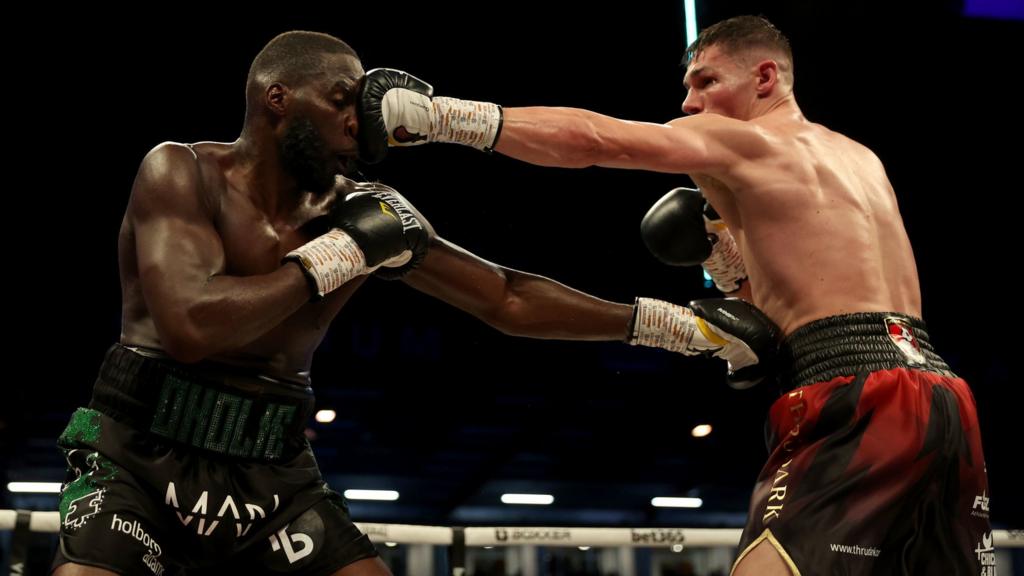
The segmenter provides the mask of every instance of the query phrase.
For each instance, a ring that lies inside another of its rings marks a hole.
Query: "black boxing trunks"
[[[109,349],[94,387],[90,407],[77,409],[58,442],[68,461],[68,476],[60,497],[60,545],[52,568],[71,561],[129,575],[292,573],[325,575],[357,560],[377,556],[373,545],[352,523],[342,497],[325,485],[304,435],[304,425],[315,405],[310,387],[282,382],[220,365],[188,366],[116,345]]]
[[[803,326],[787,337],[783,347],[783,396],[772,405],[766,425],[766,438],[770,454],[755,487],[737,562],[764,540],[775,547],[794,574],[888,575],[892,574],[995,575],[995,562],[989,514],[989,493],[974,398],[966,382],[954,375],[930,345],[924,323],[918,319],[891,313],[862,313],[825,318]]]

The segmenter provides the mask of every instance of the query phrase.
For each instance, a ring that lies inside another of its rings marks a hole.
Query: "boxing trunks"
[[[116,344],[107,352],[88,408],[78,408],[58,442],[67,459],[68,475],[60,496],[60,543],[53,567],[70,562],[138,575],[288,573],[329,574],[352,562],[377,555],[372,543],[352,524],[343,498],[325,485],[303,431],[314,404],[311,388],[216,364],[183,365],[166,358],[148,356]]]
[[[931,346],[922,320],[892,313],[863,313],[830,317],[807,324],[788,336],[783,347],[783,396],[772,405],[766,425],[766,439],[770,454],[755,487],[737,562],[765,539],[776,548],[794,574],[883,575],[898,574],[995,575],[995,563],[989,515],[989,493],[974,398],[966,382],[953,374]]]

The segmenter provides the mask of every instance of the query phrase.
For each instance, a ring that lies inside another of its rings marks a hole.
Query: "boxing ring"
[[[591,564],[608,568],[608,573],[637,576],[662,573],[647,559],[647,571],[638,570],[634,550],[647,549],[676,554],[692,549],[708,549],[716,551],[706,563],[715,575],[734,557],[741,530],[726,528],[606,528],[584,527],[455,527],[368,523],[356,522],[357,526],[378,546],[385,561],[394,566],[397,554],[404,552],[403,572],[414,576],[467,575],[476,573],[476,565],[481,563],[475,556],[474,551],[503,549],[498,553],[507,572],[529,576],[543,574],[541,549],[573,549],[600,554],[600,559]],[[11,574],[24,574],[31,533],[56,533],[59,529],[59,512],[52,511],[0,510],[0,533],[12,531],[10,560],[4,564]],[[1019,563],[1024,547],[1024,530],[992,530],[999,574],[1024,574],[1024,564]],[[1012,571],[1011,552],[1016,554],[1018,571]],[[437,561],[436,549],[443,551],[444,562]]]

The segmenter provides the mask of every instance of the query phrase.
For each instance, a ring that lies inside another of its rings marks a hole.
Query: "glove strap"
[[[297,261],[315,288],[316,294],[319,298],[336,289],[358,275],[369,272],[363,252],[353,239],[340,229],[333,229],[326,233],[286,254],[285,259]]]
[[[432,98],[433,112],[430,134],[428,140],[432,142],[447,142],[467,145],[488,152],[492,150],[500,132],[503,118],[501,108],[497,104],[444,97]]]
[[[703,318],[695,317],[690,308],[651,298],[636,298],[628,343],[632,345],[641,345],[660,348],[688,355],[693,355],[720,350],[728,343]]]
[[[703,263],[703,267],[721,292],[728,294],[739,290],[741,283],[748,278],[742,256],[733,236],[722,220],[711,220],[705,219],[705,226],[712,241],[712,250],[710,255]]]

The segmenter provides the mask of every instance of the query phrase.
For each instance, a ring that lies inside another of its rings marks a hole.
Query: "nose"
[[[689,90],[682,104],[682,110],[684,114],[691,115],[700,113],[703,109],[703,104],[700,97],[692,90]]]
[[[359,125],[355,106],[353,105],[344,121],[343,127],[345,135],[353,139],[357,138],[359,129]]]

